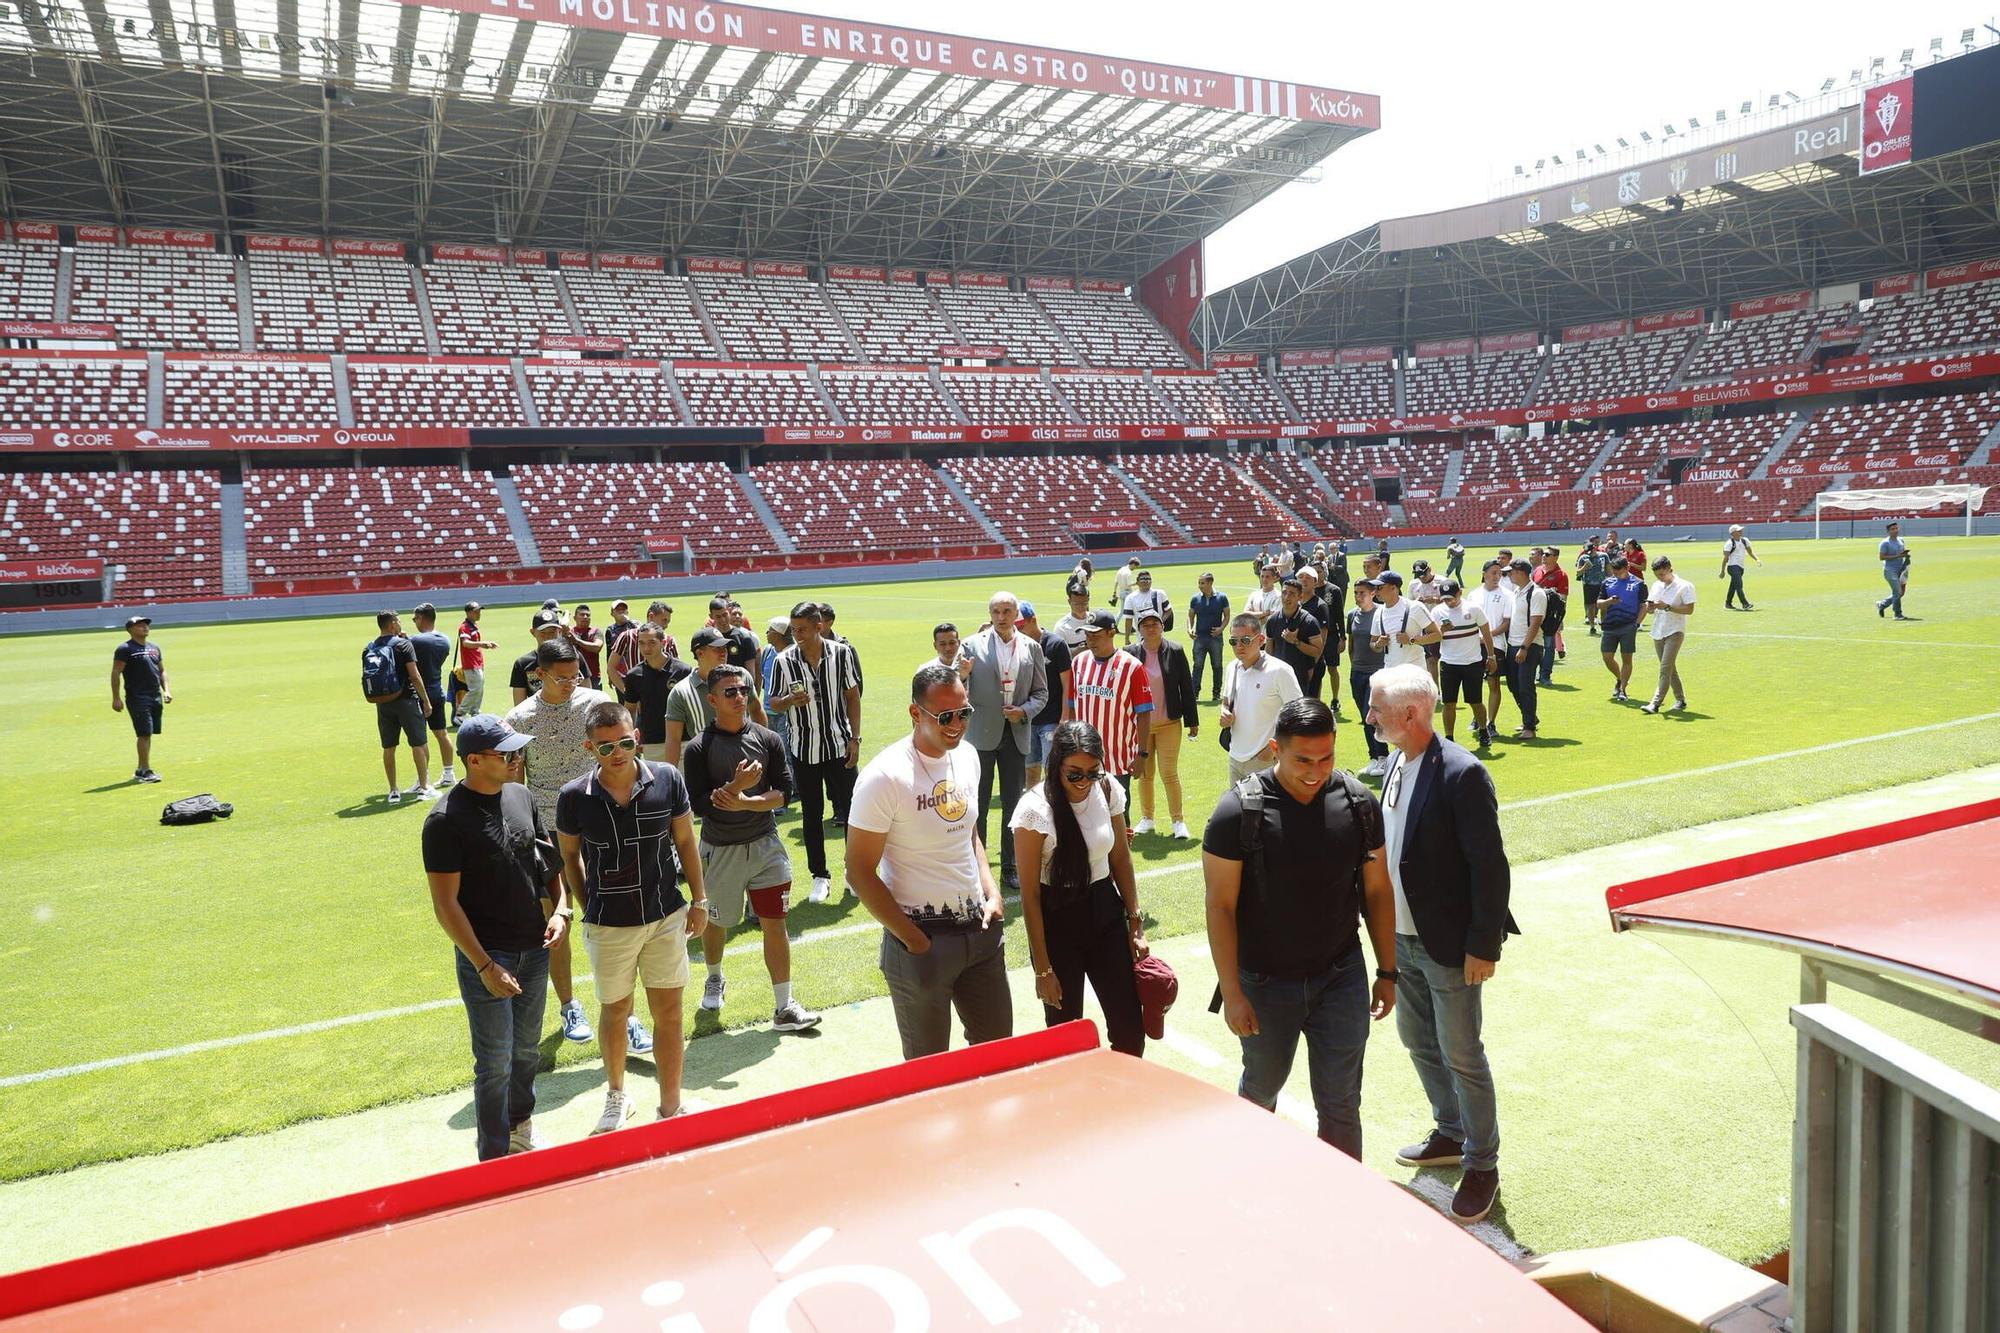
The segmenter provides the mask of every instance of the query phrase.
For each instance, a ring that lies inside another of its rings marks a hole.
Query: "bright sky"
[[[1006,7],[940,6],[930,0],[790,0],[790,9],[1380,94],[1384,127],[1327,159],[1319,182],[1290,185],[1212,237],[1207,248],[1209,287],[1214,292],[1378,220],[1484,201],[1516,162],[1532,169],[1536,158],[1625,137],[1696,117],[1707,127],[1717,107],[1734,119],[1745,99],[1762,108],[1770,93],[1814,95],[1828,76],[1842,80],[1880,55],[1892,69],[1906,46],[1923,62],[1935,36],[1954,54],[1967,27],[1990,43],[2000,18],[1962,3],[1916,0],[1819,8],[1710,0],[1624,5],[1555,0],[1535,5],[1256,2],[1234,6],[1167,0],[1144,4],[1016,0]]]

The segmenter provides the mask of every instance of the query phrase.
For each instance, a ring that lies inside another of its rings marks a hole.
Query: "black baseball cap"
[[[140,624],[151,624],[151,617],[141,614],[135,614],[127,618],[124,623],[124,627],[128,630],[134,626]]]
[[[516,731],[503,719],[494,715],[481,713],[466,719],[457,730],[456,749],[460,756],[496,751],[507,753],[522,749],[534,740],[532,735]]]
[[[1392,570],[1386,570],[1375,578],[1376,586],[1387,585],[1393,585],[1400,589],[1404,581],[1403,577],[1399,572]]]
[[[532,631],[538,631],[542,628],[553,626],[559,626],[563,623],[561,614],[558,610],[546,608],[536,612],[533,617],[531,627]]]
[[[1107,610],[1094,610],[1085,619],[1086,632],[1111,632],[1116,630],[1117,622],[1114,616]]]
[[[713,626],[706,625],[696,631],[690,642],[690,652],[699,652],[705,648],[729,646],[729,639],[722,632]]]
[[[1438,589],[1439,595],[1444,598],[1449,598],[1460,595],[1462,590],[1458,582],[1450,579],[1441,580]]]

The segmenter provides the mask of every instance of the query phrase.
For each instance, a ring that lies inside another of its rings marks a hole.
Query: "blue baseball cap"
[[[1018,609],[1019,619],[1035,618],[1036,612],[1033,602],[1023,600],[1019,604]]]
[[[532,742],[533,736],[515,730],[502,718],[489,714],[478,714],[463,720],[457,732],[456,747],[460,756],[493,751],[509,753],[523,748]]]

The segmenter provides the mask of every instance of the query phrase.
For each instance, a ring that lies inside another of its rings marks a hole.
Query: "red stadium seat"
[[[115,597],[131,605],[178,598],[209,597],[221,594],[221,479],[211,471],[0,474],[0,561],[98,558],[116,568]]]

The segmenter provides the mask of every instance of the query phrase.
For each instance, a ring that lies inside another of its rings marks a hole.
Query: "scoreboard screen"
[[[99,603],[104,600],[104,563],[98,560],[47,560],[0,563],[0,608],[28,608]]]

